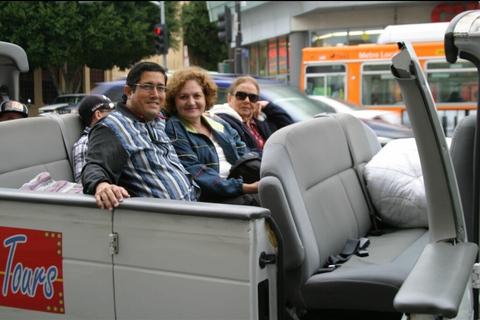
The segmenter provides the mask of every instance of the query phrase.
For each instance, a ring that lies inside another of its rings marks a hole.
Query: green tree
[[[155,54],[153,29],[155,24],[160,22],[160,8],[148,1],[95,1],[80,3],[76,1],[0,1],[0,40],[17,44],[26,51],[31,69],[49,69],[58,92],[58,94],[78,92],[82,81],[82,69],[85,65],[91,68],[105,70],[112,69],[115,65],[122,70],[129,68],[137,62]],[[165,18],[168,25],[170,47],[178,50],[179,40],[174,36],[179,34],[180,26],[172,10],[167,8],[177,6],[176,2],[165,2],[166,10]],[[65,81],[65,89],[63,92],[55,72],[55,68],[59,69]]]
[[[211,71],[217,71],[217,62],[222,62],[228,58],[228,46],[225,42],[220,42],[217,35],[218,31],[216,22],[209,22],[208,12],[207,8],[206,1],[191,1],[183,5],[181,16],[184,44],[188,46],[189,55],[190,59],[190,63]]]

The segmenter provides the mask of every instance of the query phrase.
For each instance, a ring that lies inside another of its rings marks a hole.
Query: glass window
[[[384,105],[401,104],[403,100],[400,89],[389,68],[390,68],[391,63],[366,64],[362,64],[362,76],[361,101],[363,105]]]
[[[258,46],[256,45],[254,45],[250,47],[250,62],[249,60],[250,66],[250,73],[255,75],[258,74],[259,70],[258,69]]]
[[[219,86],[217,88],[217,98],[215,104],[223,104],[228,102],[227,96],[228,96],[229,87],[225,87]]]
[[[373,27],[375,28],[361,29],[357,28],[351,29],[345,30],[347,29],[325,31],[325,30],[314,32],[312,33],[311,46],[314,47],[327,47],[349,45],[363,44],[372,43],[376,43],[378,38],[384,27]]]
[[[435,102],[440,103],[477,102],[478,88],[478,71],[470,61],[460,60],[453,64],[443,61],[426,62],[426,69],[427,79]]]
[[[346,68],[345,64],[339,64],[337,65],[326,65],[308,66],[306,69],[306,81],[307,85],[306,94],[333,97],[344,99],[346,90],[345,86]]]
[[[277,51],[277,44],[275,40],[270,40],[268,43],[268,76],[271,77],[275,78],[277,74],[278,69],[277,58],[278,58]]]
[[[299,121],[311,118],[320,113],[331,112],[331,108],[321,105],[312,99],[308,98],[297,89],[287,85],[265,85],[260,82],[260,94],[261,98],[272,102],[287,111],[292,117],[294,121]]]
[[[267,55],[267,43],[265,42],[261,42],[259,46],[259,75],[263,77],[267,77],[267,60],[268,62]]]
[[[288,53],[288,47],[286,37],[285,39],[284,37],[279,39],[278,50],[278,54],[279,68],[278,73],[284,75],[288,74],[288,59],[287,61]]]
[[[478,72],[472,63],[467,61],[459,61],[455,64],[451,64],[445,61],[427,61],[425,72],[435,103],[473,102],[477,102],[478,80],[477,82]],[[391,63],[369,64],[367,63],[362,65],[362,93],[361,100],[363,105],[382,105],[403,104],[403,100],[400,89],[389,68]]]

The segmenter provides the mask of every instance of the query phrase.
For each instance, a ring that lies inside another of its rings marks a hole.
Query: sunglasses
[[[234,95],[236,99],[240,100],[244,100],[248,97],[250,101],[250,102],[255,103],[258,101],[259,97],[258,95],[250,93],[250,94],[243,91],[237,91]]]

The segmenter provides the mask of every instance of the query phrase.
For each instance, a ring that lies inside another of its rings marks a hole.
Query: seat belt
[[[374,229],[370,233],[375,236],[383,234],[383,232],[379,231],[377,224],[377,220],[381,222],[382,221],[376,212],[367,189],[364,178],[357,161],[350,137],[345,126],[345,124],[337,119],[341,124],[345,134],[350,153],[350,154],[357,177],[361,185],[364,196],[367,202],[367,204]]]
[[[364,257],[369,255],[367,249],[371,241],[367,238],[361,237],[363,238],[349,238],[346,243],[340,254],[336,255],[330,255],[326,262],[324,267],[319,269],[315,274],[330,272],[334,270],[350,259],[354,255]]]

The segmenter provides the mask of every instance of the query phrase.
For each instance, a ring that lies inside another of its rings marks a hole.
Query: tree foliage
[[[122,70],[129,68],[137,62],[155,54],[153,29],[155,24],[160,22],[160,8],[149,1],[92,1],[80,3],[76,1],[0,1],[0,40],[17,44],[26,50],[31,70],[38,68],[50,70],[56,87],[59,94],[77,92],[81,83],[82,69],[85,65],[91,68],[107,70],[116,66]],[[175,14],[179,3],[165,1],[165,19],[168,26],[170,48],[178,50],[181,26]],[[65,80],[66,86],[64,93],[54,71],[58,67]],[[77,82],[77,88],[72,87]]]
[[[207,8],[206,1],[191,1],[183,5],[181,17],[183,33],[184,44],[188,46],[190,63],[197,65],[211,71],[216,71],[218,62],[228,59],[228,47],[226,43],[220,42],[217,35],[218,31],[216,22],[209,22],[208,12]]]

